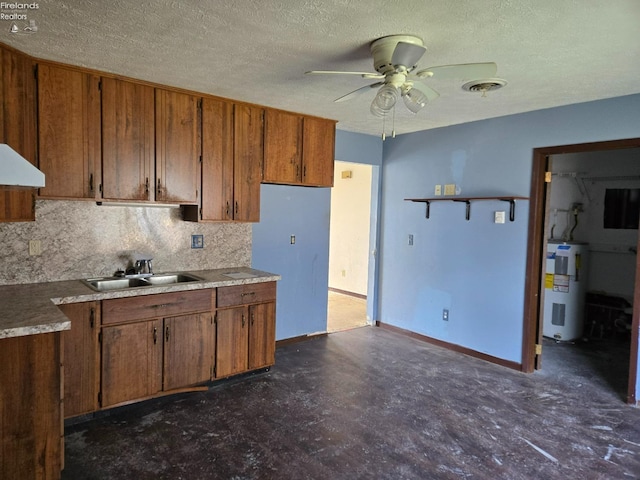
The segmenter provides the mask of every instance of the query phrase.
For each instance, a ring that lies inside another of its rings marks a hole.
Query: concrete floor
[[[640,410],[621,401],[621,374],[616,373],[629,361],[611,353],[624,347],[591,344],[597,353],[581,352],[584,346],[544,344],[544,370],[533,374],[524,374],[434,346],[375,327],[363,327],[279,348],[271,371],[214,386],[208,392],[183,394],[112,410],[108,415],[66,428],[66,467],[62,479],[468,479],[640,479]]]

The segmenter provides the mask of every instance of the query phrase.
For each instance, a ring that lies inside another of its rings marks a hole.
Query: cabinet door
[[[303,124],[303,149],[302,172],[302,180],[304,184],[314,186],[322,186],[329,187],[333,186],[334,161],[335,151],[335,121],[322,119],[311,117],[305,117]]]
[[[64,352],[64,414],[66,418],[91,412],[97,410],[98,404],[100,352],[98,342],[98,335],[100,327],[100,302],[85,302],[81,303],[59,305],[60,310],[71,320],[71,329],[63,332]]]
[[[218,310],[216,314],[216,366],[215,368],[216,378],[221,378],[247,371],[248,367],[248,308],[244,306],[230,309]]]
[[[267,367],[275,364],[275,302],[258,304],[249,307],[250,326],[249,327],[249,353],[248,366],[249,370]]]
[[[233,195],[234,173],[233,140],[233,104],[228,102],[205,98],[202,104],[202,207],[200,219],[212,221],[224,220],[233,221],[234,193]]]
[[[60,374],[61,348],[61,332],[50,333],[0,339],[0,363],[3,367],[0,371],[0,478],[4,480],[23,479],[59,479],[63,455],[63,445],[61,407],[61,378]]]
[[[154,181],[155,138],[154,91],[153,87],[110,78],[102,78],[102,166],[102,198],[121,200],[152,200],[151,192]]]
[[[295,114],[268,109],[265,113],[264,157],[263,182],[268,183],[299,184],[301,179],[301,160],[302,130],[302,116]]]
[[[191,95],[160,89],[156,89],[156,200],[168,202],[198,204],[198,194],[200,163],[200,124],[198,103],[199,99]]]
[[[262,173],[263,153],[263,108],[246,105],[235,105],[234,120],[234,154],[235,158],[234,165],[234,220],[244,222],[258,222],[260,214],[260,186]]]
[[[101,406],[105,407],[128,402],[150,396],[160,391],[162,384],[162,320],[157,320],[148,321],[102,328],[102,365]]]
[[[100,109],[99,78],[81,71],[44,64],[38,64],[38,135],[39,167],[45,174],[46,187],[40,189],[40,196],[59,198],[96,198],[100,183]]]
[[[0,143],[7,144],[32,163],[36,164],[36,122],[35,81],[33,73],[34,64],[28,57],[8,49],[0,48]],[[35,221],[35,189],[12,189],[8,187],[0,187],[0,221]]]
[[[213,323],[213,316],[210,312],[205,314],[185,315],[164,320],[164,360],[163,391],[190,386],[209,381],[212,376],[212,368],[214,360],[215,346],[215,331]]]

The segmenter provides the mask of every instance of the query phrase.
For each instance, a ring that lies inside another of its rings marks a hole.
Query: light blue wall
[[[276,312],[276,340],[326,331],[329,245],[330,189],[273,185],[261,185],[261,221],[253,226],[252,267],[258,269],[280,274],[283,278],[278,282]],[[295,235],[295,245],[290,243],[290,235]]]
[[[425,219],[424,205],[403,201],[407,198],[433,197],[435,184],[455,183],[460,186],[462,196],[529,195],[533,148],[541,147],[640,137],[640,95],[624,97],[532,112],[400,136],[384,143],[380,260],[380,319],[387,323],[517,363],[521,363],[528,201],[517,202],[516,220],[502,225],[493,223],[493,211],[508,210],[508,204],[498,201],[472,202],[470,222],[465,220],[463,203],[445,202],[431,203],[431,219]],[[443,307],[450,310],[449,322],[442,321]],[[408,246],[407,235],[414,234],[414,246]]]
[[[399,136],[383,143],[376,137],[338,131],[336,137],[336,159],[382,165],[381,185],[378,313],[376,319],[517,363],[521,363],[528,201],[519,201],[516,207],[516,222],[497,225],[492,222],[494,210],[508,210],[508,205],[495,201],[472,203],[470,222],[464,219],[464,204],[445,202],[432,204],[430,220],[424,219],[424,205],[405,202],[403,198],[432,196],[434,184],[454,183],[460,185],[464,196],[512,195],[529,196],[533,148],[640,137],[640,94],[618,98],[544,110]],[[262,189],[262,221],[253,227],[253,267],[283,274],[279,287],[277,338],[281,339],[326,330],[326,316],[330,190],[264,185]],[[450,308],[450,321],[442,322],[442,308]],[[289,234],[298,234],[297,246],[290,247]],[[407,246],[407,234],[414,234],[414,247]]]

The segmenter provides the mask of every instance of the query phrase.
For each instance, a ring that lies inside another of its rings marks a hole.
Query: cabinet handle
[[[306,178],[306,164],[303,168],[303,178]]]
[[[253,312],[251,315],[251,326],[255,325],[254,324],[255,319],[255,315]]]
[[[238,202],[237,200],[235,203],[235,214],[237,217],[239,209]]]
[[[93,192],[94,190],[94,178],[93,174],[90,174],[89,180],[89,184],[90,192]]]
[[[242,316],[242,326],[244,329],[246,321],[246,317],[244,313]]]
[[[149,193],[149,179],[150,178],[146,177],[145,184],[145,194],[148,195]]]
[[[226,203],[226,216],[229,217],[230,215],[230,205],[228,200]]]
[[[95,316],[95,310],[96,309],[92,308],[90,310],[90,319],[89,317],[90,323],[90,328],[92,329],[94,328]]]
[[[162,187],[161,180],[162,179],[158,178],[157,185],[157,195],[160,197],[162,193]]]
[[[254,296],[255,294],[255,292],[253,291],[251,292],[245,292],[241,293],[241,297],[243,300],[245,296]]]
[[[299,165],[296,165],[296,178],[299,178],[300,174],[300,169]]]
[[[166,342],[169,342],[169,337],[170,335],[169,330],[169,326],[166,326],[165,329],[165,336]]]
[[[157,327],[154,327],[153,332],[153,337],[154,345],[157,344]]]

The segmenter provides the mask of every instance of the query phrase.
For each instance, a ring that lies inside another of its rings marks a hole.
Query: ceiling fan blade
[[[401,41],[397,43],[392,56],[392,62],[393,66],[402,65],[409,69],[417,64],[417,63],[426,51],[426,47]]]
[[[481,63],[460,64],[437,66],[431,67],[415,72],[416,77],[425,78],[431,77],[439,79],[451,79],[468,80],[495,77],[497,70],[497,65],[493,62]]]
[[[375,88],[384,84],[384,82],[377,82],[372,84],[363,86],[338,98],[333,101],[336,102],[342,102],[348,100],[357,96],[364,92],[368,89]]]
[[[414,82],[411,88],[415,88],[421,92],[428,98],[429,102],[430,102],[436,99],[440,96],[439,93],[430,87],[419,82]]]
[[[322,71],[315,70],[311,71],[307,71],[305,74],[310,75],[326,75],[324,74],[333,75],[357,75],[363,78],[381,79],[385,76],[378,73],[366,72],[359,72],[337,71]]]

